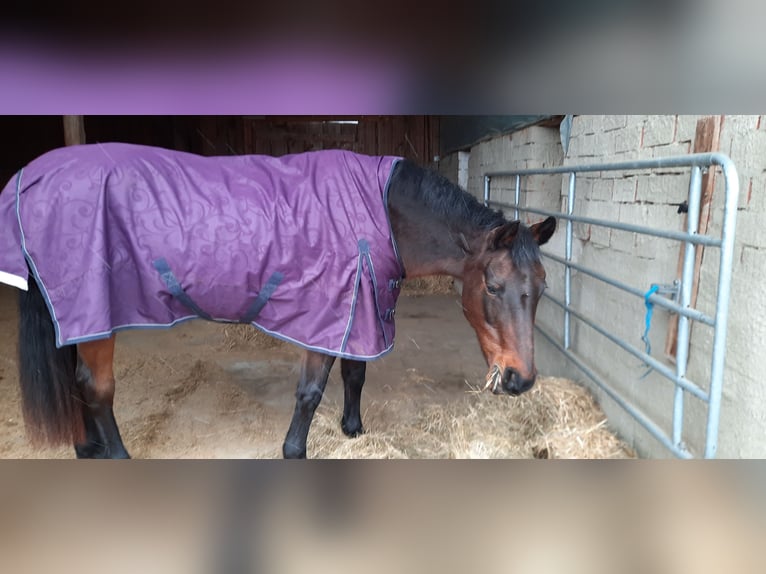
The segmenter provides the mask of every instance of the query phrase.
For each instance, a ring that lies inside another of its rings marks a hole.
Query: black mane
[[[393,176],[400,185],[394,187],[410,199],[422,205],[447,223],[450,228],[457,230],[466,228],[479,231],[487,231],[508,223],[502,212],[485,206],[472,195],[437,172],[419,166],[408,160],[399,161]],[[540,259],[539,247],[528,227],[520,224],[515,238],[510,245],[510,254],[515,264],[531,263]]]
[[[401,178],[404,184],[402,188],[411,199],[425,206],[439,217],[444,219],[457,229],[468,226],[473,229],[488,230],[506,223],[503,213],[486,207],[473,196],[435,171],[421,167],[408,160],[402,160],[397,166],[395,175]]]

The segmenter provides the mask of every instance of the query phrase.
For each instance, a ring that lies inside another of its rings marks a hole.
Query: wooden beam
[[[84,116],[72,115],[63,115],[63,121],[65,145],[77,145],[86,143],[86,136],[84,126]]]
[[[723,116],[711,116],[700,119],[697,123],[692,153],[707,153],[719,151],[720,132]],[[711,168],[702,176],[701,187],[700,213],[698,226],[699,234],[703,234],[707,232],[711,214],[711,209],[715,184],[715,169]],[[678,316],[674,315],[670,317],[665,349],[665,353],[668,359],[674,361],[677,348],[678,322]],[[691,299],[691,306],[695,308],[699,291],[699,280],[704,251],[704,246],[698,244],[696,252]],[[681,278],[682,274],[685,244],[681,244],[679,256],[677,277]],[[687,230],[688,213],[683,219],[683,231]]]

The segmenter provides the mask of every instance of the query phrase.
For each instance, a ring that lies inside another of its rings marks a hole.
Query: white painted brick
[[[750,131],[756,130],[758,124],[759,116],[755,115],[725,115],[724,118],[722,128],[722,135],[726,135],[729,136]]]
[[[636,197],[637,178],[633,177],[615,179],[613,187],[613,200],[619,202],[631,202],[635,201]]]
[[[676,134],[675,141],[679,143],[684,142],[689,142],[693,144],[696,134],[696,129],[697,123],[701,116],[693,115],[679,115],[677,117]]]
[[[600,134],[604,131],[603,127],[604,115],[592,115],[591,118],[591,127],[592,133]]]
[[[573,232],[576,237],[584,241],[589,241],[591,232],[590,225],[577,222],[575,222],[573,226]],[[575,200],[573,213],[579,215],[585,215],[586,201],[581,197],[577,196]],[[566,205],[567,198],[565,196],[563,204]]]
[[[535,146],[534,150],[529,155],[528,160],[531,168],[535,168],[556,167],[561,165],[563,160],[563,151],[559,142],[558,144],[548,144]]]
[[[663,116],[649,116],[644,126],[643,147],[651,147],[657,145],[668,144],[672,142],[675,134],[675,116],[671,115]]]
[[[652,157],[657,158],[664,158],[689,154],[690,153],[692,144],[689,142],[683,142],[679,143],[673,143],[664,145],[660,145],[652,147]],[[675,170],[671,168],[664,168],[663,171],[678,171],[679,173],[688,172],[688,168],[679,168]]]
[[[528,142],[543,143],[547,143],[553,141],[560,141],[559,131],[558,127],[554,128],[541,126],[530,126],[524,130],[526,133]]]
[[[579,136],[593,133],[593,115],[578,115],[573,118],[571,132],[572,136]]]
[[[640,234],[636,236],[635,253],[637,256],[647,259],[656,259],[666,253],[668,247],[667,242],[656,237]]]
[[[545,193],[554,196],[558,195],[558,191],[561,187],[561,175],[533,175],[523,179],[526,183],[526,187],[529,191],[533,191],[537,193]]]
[[[631,161],[649,159],[653,157],[653,148],[641,148],[639,149],[633,150],[615,154],[614,161]],[[648,173],[648,170],[626,170],[621,172],[624,177],[641,176],[646,173]]]
[[[624,204],[620,204],[619,208],[618,221],[624,223],[637,224],[645,224],[647,216],[647,206],[643,204],[631,203],[626,203]]]
[[[590,242],[595,245],[603,247],[610,247],[610,242],[611,230],[608,228],[597,226],[592,226],[591,233]]]
[[[648,116],[644,115],[627,115],[626,118],[627,126],[639,126],[643,127],[644,124]]]
[[[633,125],[620,130],[615,131],[615,153],[626,152],[631,152],[640,149],[642,126],[638,125]]]
[[[582,154],[582,148],[583,140],[584,136],[578,135],[570,138],[570,140],[567,155],[568,158],[579,158]]]
[[[737,270],[740,277],[748,276],[753,277],[761,276],[766,268],[766,250],[745,246],[742,251],[741,264]],[[757,304],[763,308],[759,310],[765,318],[766,316],[766,302],[761,297]]]
[[[766,131],[756,130],[754,128],[747,131],[736,133],[732,136],[731,148],[730,155],[735,164],[740,175],[751,176],[760,174],[766,171]]]
[[[573,233],[574,237],[581,240],[586,242],[590,241],[591,233],[591,225],[579,222],[575,222],[573,225]]]
[[[736,238],[736,243],[761,248],[766,248],[766,232],[764,232],[763,215],[749,210],[740,210],[737,215]],[[763,277],[763,270],[758,276]]]
[[[748,185],[741,186],[744,188],[743,192],[745,195],[750,192],[749,204],[747,198],[740,195],[739,207],[745,207],[755,212],[766,216],[766,174],[754,177],[750,180],[751,189],[748,190]]]
[[[644,201],[659,204],[677,204],[688,198],[688,188],[689,176],[684,174],[682,175],[654,175],[638,178],[638,183],[636,197],[637,201]]]
[[[592,191],[594,182],[594,178],[585,176],[581,176],[576,179],[575,194],[575,198],[583,200],[588,200],[592,199]]]
[[[625,253],[633,253],[635,249],[635,238],[636,234],[634,233],[613,229],[611,232],[611,241],[610,245],[612,248]]]
[[[519,147],[514,148],[513,152],[515,158],[527,160],[537,157],[538,151],[539,146],[533,142],[532,142]]]
[[[588,135],[583,135],[580,143],[580,157],[593,157],[598,155],[598,135],[594,134]]]
[[[617,219],[619,214],[619,205],[610,202],[598,201],[585,201],[583,207],[583,215],[597,219],[608,220],[613,221]],[[610,238],[610,228],[594,225],[591,229],[591,242],[607,247],[609,246]]]
[[[738,209],[748,209],[750,206],[750,200],[752,193],[752,189],[754,185],[757,186],[757,182],[754,182],[754,178],[746,177],[739,177],[740,181],[738,201]]]
[[[608,201],[612,199],[612,193],[613,179],[597,179],[593,182],[591,195],[594,200],[603,201]]]
[[[602,129],[606,132],[626,127],[627,125],[627,116],[623,115],[608,115],[603,117]]]
[[[619,204],[619,212],[618,219],[620,222],[649,227],[655,229],[664,229],[681,230],[682,215],[676,213],[677,210],[672,206],[658,205],[635,203],[631,204],[628,203],[624,204]]]
[[[607,158],[615,155],[616,141],[615,131],[597,134],[597,147],[599,152],[598,155],[603,158]]]

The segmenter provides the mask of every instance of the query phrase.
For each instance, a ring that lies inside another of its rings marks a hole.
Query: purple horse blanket
[[[197,317],[217,321],[250,323],[271,335],[316,351],[351,359],[372,360],[391,350],[394,339],[394,312],[403,271],[388,218],[387,195],[390,176],[399,158],[366,156],[344,151],[322,151],[276,157],[258,155],[209,157],[151,147],[114,143],[65,147],[45,154],[24,167],[0,193],[0,281],[27,290],[30,268],[52,314],[58,347],[107,337],[120,329],[166,327]]]

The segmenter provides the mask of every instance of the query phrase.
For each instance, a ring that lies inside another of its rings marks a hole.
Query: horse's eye
[[[496,295],[500,292],[501,288],[498,286],[490,284],[487,284],[486,287],[487,292],[491,295]]]

